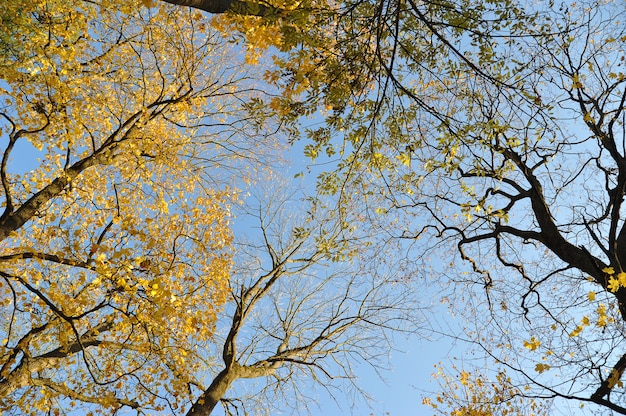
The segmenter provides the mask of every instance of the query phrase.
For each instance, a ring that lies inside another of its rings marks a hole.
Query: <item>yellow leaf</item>
[[[465,386],[469,384],[469,379],[470,375],[468,372],[462,371],[461,373],[460,371],[459,377],[461,384]]]
[[[524,347],[532,351],[536,350],[540,345],[541,343],[538,339],[533,336],[530,340],[531,341],[524,341],[523,346],[524,344]]]
[[[401,154],[397,156],[397,158],[402,164],[406,166],[410,166],[411,162],[411,158],[410,154],[405,153],[401,153]]]
[[[579,325],[569,334],[569,337],[575,337],[579,335],[583,330],[583,326]]]
[[[620,379],[620,375],[618,371],[614,369],[613,369],[608,379],[608,385],[609,389],[611,389],[617,385],[619,388],[623,387],[623,383]]]

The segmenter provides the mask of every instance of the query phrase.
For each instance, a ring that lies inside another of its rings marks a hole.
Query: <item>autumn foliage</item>
[[[212,157],[231,157],[213,145],[212,136],[239,126],[235,103],[242,94],[242,73],[230,70],[220,56],[225,50],[207,28],[182,11],[156,13],[127,1],[79,2],[60,0],[27,2],[5,1],[0,12],[0,70],[2,74],[0,120],[4,142],[1,170],[3,211],[0,221],[0,412],[40,415],[44,411],[78,408],[85,402],[106,415],[121,407],[175,410],[189,396],[190,373],[207,366],[197,347],[211,340],[217,311],[225,301],[231,265],[229,206],[236,198],[235,191],[210,183],[206,170]]]
[[[449,375],[442,366],[438,364],[434,377],[439,382],[440,392],[433,397],[424,398],[423,404],[430,406],[436,414],[454,416],[537,416],[549,414],[549,403],[524,399],[524,386],[516,386],[506,372],[502,371],[492,374],[488,371],[477,371],[469,372],[453,367],[452,371],[453,375]]]
[[[341,1],[131,1],[7,0],[0,11],[0,127],[2,131],[0,241],[0,410],[9,414],[78,411],[109,414],[126,407],[146,412],[209,414],[218,403],[238,408],[224,396],[238,378],[274,379],[277,392],[301,370],[314,380],[332,379],[325,360],[339,355],[369,357],[379,341],[368,332],[372,327],[396,332],[414,311],[395,288],[434,275],[443,299],[455,314],[466,318],[460,337],[498,368],[493,373],[462,369],[452,376],[437,372],[443,391],[424,401],[442,414],[541,414],[557,399],[626,415],[624,330],[626,311],[626,227],[623,220],[626,190],[624,9],[611,0],[537,4],[506,0],[435,2],[407,0]],[[257,221],[262,242],[234,244],[230,208],[243,198],[236,186],[267,167],[242,168],[247,157],[258,161],[275,132],[288,132],[290,144],[304,138],[303,152],[313,161],[327,155],[329,170],[318,176],[316,196],[306,199],[309,216],[301,221],[277,221],[285,201],[270,196],[246,215]],[[296,281],[317,282],[315,294],[286,283]],[[335,365],[345,379],[352,379],[351,361]],[[305,117],[316,117],[309,129],[297,124]],[[221,14],[208,20],[199,10]],[[245,254],[238,264],[234,247]]]

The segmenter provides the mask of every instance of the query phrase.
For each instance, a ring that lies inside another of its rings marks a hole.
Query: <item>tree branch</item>
[[[272,6],[269,4],[263,4],[250,1],[232,0],[163,0],[161,1],[180,6],[186,6],[208,12],[214,14],[222,14],[228,12],[240,15],[246,15],[264,17],[280,14],[283,10]]]

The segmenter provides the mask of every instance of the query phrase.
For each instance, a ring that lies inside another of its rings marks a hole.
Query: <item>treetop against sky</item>
[[[413,301],[422,284],[434,288],[466,324],[459,336],[492,363],[492,375],[459,367],[456,381],[442,374],[443,390],[428,403],[443,414],[525,414],[547,412],[556,399],[581,404],[594,411],[626,414],[622,376],[626,366],[623,331],[626,308],[626,235],[622,203],[626,193],[625,70],[626,29],[622,4],[609,1],[534,4],[507,1],[419,2],[414,1],[276,2],[71,2],[60,0],[25,3],[14,0],[0,11],[1,120],[3,155],[0,167],[4,209],[0,216],[2,316],[0,358],[0,406],[8,412],[78,409],[107,413],[119,411],[209,414],[220,401],[227,410],[254,402],[250,397],[229,398],[235,379],[258,378],[268,381],[257,397],[300,397],[302,380],[347,381],[354,389],[352,363],[384,355],[392,333],[422,320]],[[312,161],[325,155],[333,169],[317,177],[317,192],[303,197],[304,214],[287,220],[294,204],[272,191],[256,200],[246,199],[247,188],[271,179],[273,166],[258,168],[299,139]],[[258,224],[249,243],[233,240],[234,207],[240,207]],[[40,159],[28,172],[14,171],[16,149],[27,141]],[[450,253],[445,265],[428,262],[434,254]]]

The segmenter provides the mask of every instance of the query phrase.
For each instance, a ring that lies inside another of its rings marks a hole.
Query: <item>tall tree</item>
[[[107,414],[122,407],[147,409],[182,408],[188,399],[189,376],[204,363],[196,348],[213,337],[217,311],[225,301],[231,265],[230,205],[236,198],[235,192],[210,173],[216,164],[233,171],[252,145],[260,156],[267,132],[240,102],[254,103],[255,92],[244,69],[231,65],[234,53],[207,26],[180,11],[155,14],[120,1],[104,1],[98,5],[60,0],[37,2],[7,1],[1,9],[0,45],[2,157],[0,167],[3,212],[0,216],[0,410],[9,414],[53,412],[87,403]]]
[[[625,366],[623,325],[626,318],[623,199],[626,192],[624,185],[626,75],[624,70],[626,31],[621,23],[625,16],[622,4],[585,2],[567,7],[548,6],[533,18],[535,25],[512,30],[509,36],[487,38],[489,42],[472,44],[458,39],[461,54],[438,65],[439,78],[431,67],[421,70],[415,65],[400,85],[403,92],[392,100],[404,116],[410,110],[416,115],[407,121],[384,113],[380,130],[375,122],[364,142],[366,158],[346,166],[356,172],[356,183],[371,189],[370,183],[378,183],[380,211],[403,218],[395,236],[406,240],[422,239],[422,250],[453,243],[458,253],[451,267],[439,267],[439,277],[446,276],[455,289],[448,298],[452,309],[467,316],[467,340],[475,344],[477,350],[507,370],[518,393],[532,399],[564,400],[591,407],[592,411],[626,414],[623,377]],[[443,44],[452,38],[429,32]],[[416,81],[412,91],[407,86],[413,76]],[[397,134],[382,135],[393,127]]]
[[[353,221],[349,230],[345,228],[339,216],[325,208],[318,198],[297,199],[284,193],[289,186],[272,174],[272,181],[247,202],[239,219],[245,218],[246,230],[242,239],[235,242],[237,250],[226,311],[218,323],[217,341],[211,349],[216,357],[217,367],[186,415],[209,415],[218,404],[222,404],[228,414],[257,413],[256,407],[268,412],[292,408],[307,412],[315,401],[312,393],[315,388],[327,390],[333,397],[340,391],[345,394],[351,390],[363,395],[354,371],[357,366],[370,366],[377,370],[387,363],[394,333],[415,333],[423,323],[418,304],[408,285],[400,283],[392,263],[397,257],[381,246],[371,245],[375,238],[356,227],[357,215],[349,214]],[[235,384],[239,379],[261,379],[251,396],[237,396]],[[250,232],[250,224],[258,231]]]

